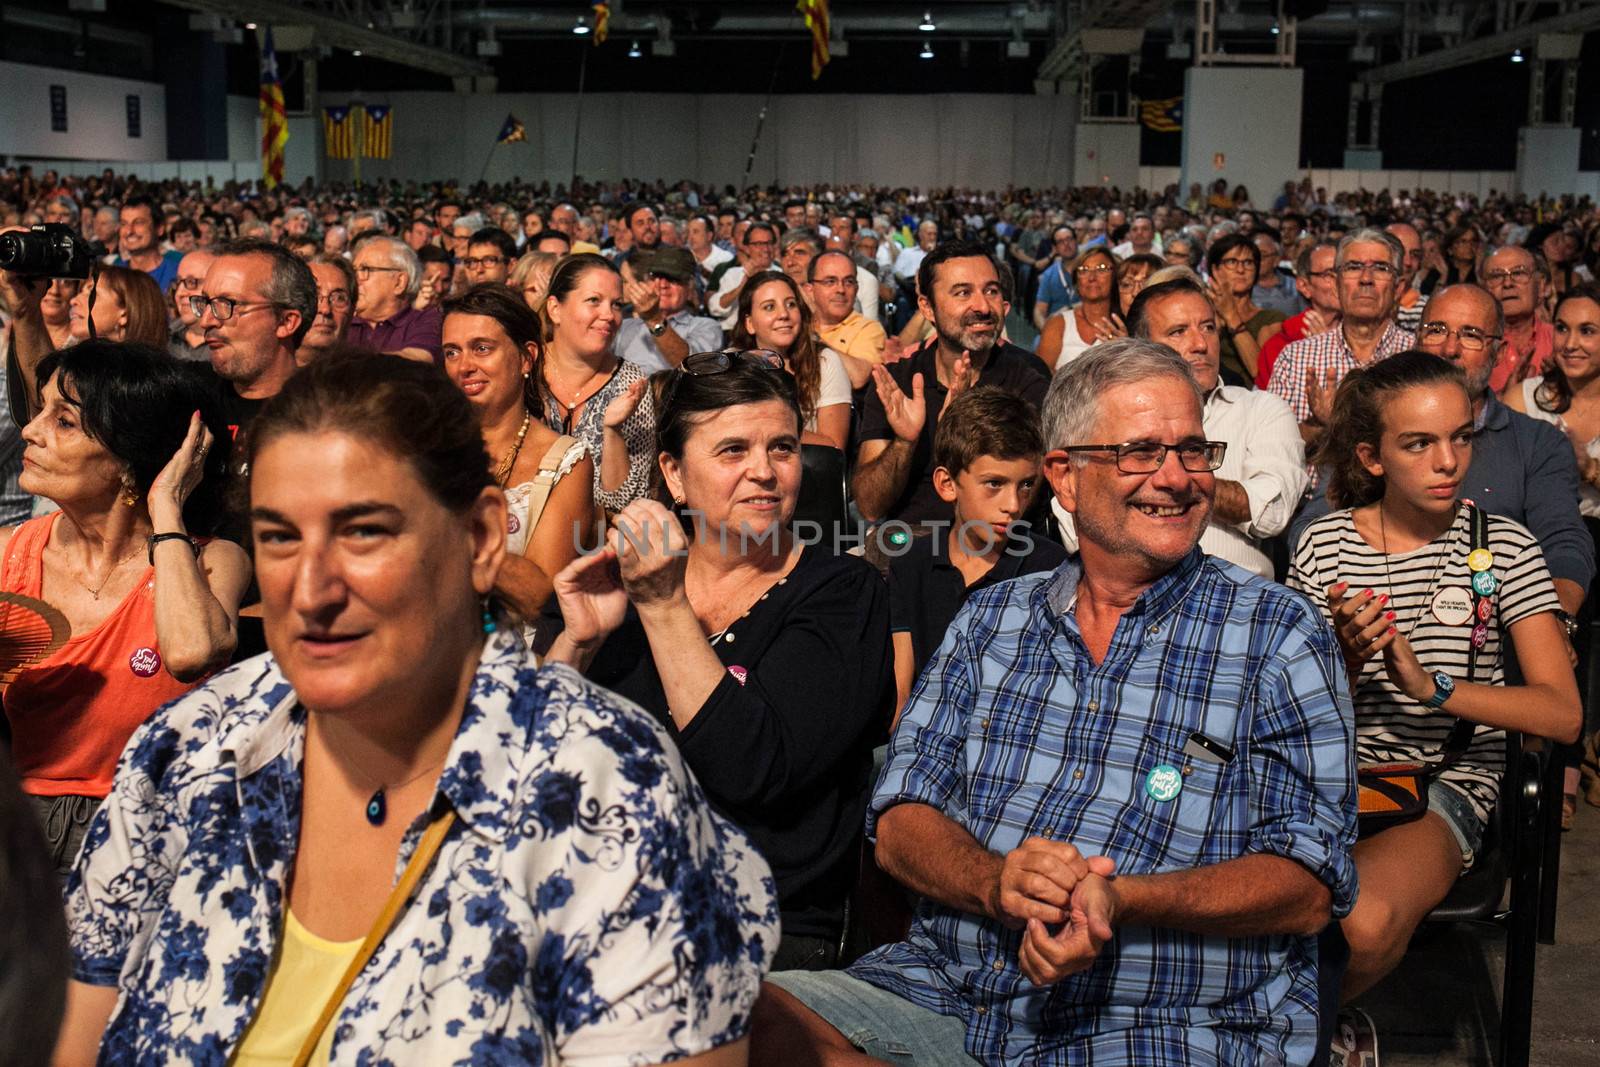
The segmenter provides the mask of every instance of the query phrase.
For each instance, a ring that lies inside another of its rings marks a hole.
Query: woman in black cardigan
[[[549,654],[640,704],[665,722],[714,806],[747,831],[772,867],[778,883],[784,933],[773,969],[822,968],[833,965],[857,864],[873,747],[885,732],[894,701],[886,589],[877,572],[862,560],[798,541],[789,527],[799,489],[801,420],[793,380],[766,352],[693,354],[663,382],[658,422],[659,466],[677,513],[652,500],[637,500],[620,513],[609,546],[568,566],[554,582],[566,627]]]

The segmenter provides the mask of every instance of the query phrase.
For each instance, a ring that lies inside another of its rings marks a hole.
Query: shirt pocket
[[[1231,808],[1233,801],[1228,788],[1230,765],[1188,757],[1179,752],[1163,754],[1140,768],[1134,784],[1136,792],[1133,802],[1144,846],[1142,852],[1153,859],[1152,870],[1184,869],[1211,862],[1224,850],[1217,848],[1233,823]],[[1177,784],[1177,795],[1170,795],[1174,780]]]

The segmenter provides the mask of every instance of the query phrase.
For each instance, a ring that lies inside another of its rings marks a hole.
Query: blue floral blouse
[[[345,997],[333,1027],[332,1062],[344,1064],[642,1064],[696,1055],[741,1037],[779,935],[775,890],[767,865],[738,830],[715,814],[663,731],[642,710],[560,666],[537,671],[515,636],[501,633],[488,642],[433,802],[452,805],[459,816],[414,896]],[[109,795],[94,819],[67,889],[75,979],[120,989],[101,1045],[101,1064],[224,1064],[260,1005],[280,931],[298,834],[305,713],[272,657],[261,656],[238,665],[158,712],[132,737]],[[396,879],[420,840],[427,812],[408,829],[397,860]]]

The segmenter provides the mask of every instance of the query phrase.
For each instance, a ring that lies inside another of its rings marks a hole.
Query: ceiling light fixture
[[[627,55],[630,58],[641,58],[643,54],[639,42],[636,40],[631,42]]]
[[[357,57],[361,57],[363,53],[360,49],[353,49],[352,52],[352,56]]]
[[[575,35],[583,36],[589,34],[590,28],[583,18],[579,17],[571,32]]]
[[[1274,22],[1271,27],[1270,31],[1272,35],[1276,36],[1280,35],[1281,31],[1280,25],[1276,22]]]
[[[930,43],[924,42],[921,50],[919,54],[919,58],[926,60],[934,58],[934,52]]]
[[[930,11],[924,13],[922,21],[917,28],[924,32],[932,32],[937,29]]]
[[[1524,55],[1521,49],[1517,47],[1510,56],[1510,61],[1513,63],[1521,63],[1525,61]]]
[[[246,22],[245,25],[245,29],[252,31],[257,30],[257,24],[254,22]]]

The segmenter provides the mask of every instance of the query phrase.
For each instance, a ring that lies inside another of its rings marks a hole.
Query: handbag
[[[1435,759],[1425,761],[1365,765],[1357,767],[1358,835],[1363,836],[1421,818],[1428,811],[1428,789],[1437,776],[1460,759],[1470,745],[1478,724],[1458,718]],[[1488,548],[1487,523],[1484,513],[1474,504],[1467,502],[1471,532],[1470,552]],[[1483,621],[1487,614],[1481,607],[1493,594],[1483,594],[1475,583],[1471,588],[1473,619]],[[1469,683],[1474,674],[1479,644],[1470,644],[1467,678]]]
[[[342,1001],[357,976],[366,965],[407,903],[411,894],[433,860],[456,817],[455,809],[448,809],[433,818],[369,932],[347,967],[337,986],[330,995],[293,1061],[293,1067],[307,1067],[324,1032],[336,1016]]]

